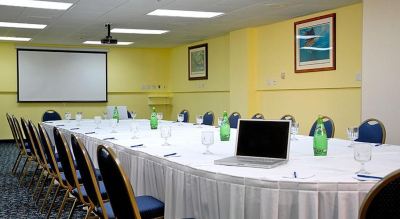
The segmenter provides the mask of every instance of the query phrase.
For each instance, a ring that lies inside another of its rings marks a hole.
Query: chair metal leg
[[[75,209],[77,200],[79,199],[75,198],[71,209],[69,214],[68,219],[71,219],[73,213]]]
[[[18,179],[20,179],[22,175],[26,165],[29,159],[28,156],[25,160],[25,161],[21,170],[18,176]]]
[[[36,183],[35,189],[34,189],[32,198],[35,199],[36,193],[40,185],[40,183],[42,179],[43,175],[44,176],[43,172],[44,174],[44,170],[42,168],[40,176]]]
[[[15,175],[16,171],[17,167],[18,168],[20,161],[22,157],[22,155],[21,151],[20,151],[14,163],[12,170],[12,174]]]
[[[54,205],[55,201],[60,190],[60,186],[59,184],[56,190],[55,194],[52,201],[46,216],[46,218],[49,218],[50,216],[50,214]]]
[[[23,180],[25,176],[26,176],[31,163],[31,160],[28,158],[25,166],[24,167],[22,174],[22,175],[19,180],[19,184],[22,185]]]
[[[28,189],[29,191],[31,187],[33,185],[33,181],[34,181],[36,175],[39,168],[39,164],[37,164],[37,165],[34,172],[29,184]]]
[[[36,200],[35,203],[37,205],[40,199],[41,194],[46,184],[47,180],[49,176],[49,174],[47,174],[44,180],[40,189]]]
[[[67,190],[64,196],[62,203],[60,207],[56,218],[59,219],[61,215],[63,210],[69,194],[70,190]]]
[[[54,184],[55,179],[56,178],[52,177],[51,181],[46,194],[42,203],[41,207],[39,211],[41,213],[46,203],[48,197],[51,191]]]

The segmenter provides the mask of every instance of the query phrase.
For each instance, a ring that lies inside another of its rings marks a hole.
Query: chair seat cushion
[[[102,198],[104,201],[104,199],[108,199],[108,197],[103,181],[99,181],[99,187]],[[89,200],[85,187],[82,185],[80,185],[80,189],[83,197],[86,202],[89,202]],[[77,188],[76,188],[72,190],[72,194],[76,197],[78,197],[78,192]]]
[[[164,203],[155,198],[151,196],[138,196],[135,198],[142,218],[154,218],[159,217],[164,215]]]
[[[109,201],[105,202],[104,201],[104,206],[106,210],[107,215],[109,219],[115,219],[115,216],[112,209],[111,205]],[[100,207],[96,207],[95,209],[95,213],[102,216],[105,214],[103,213],[101,208]],[[105,217],[100,217],[103,218]]]
[[[82,181],[82,179],[79,171],[76,171],[77,178],[79,183],[83,182]],[[64,184],[67,182],[66,179],[65,174],[62,172],[60,172],[62,180]]]

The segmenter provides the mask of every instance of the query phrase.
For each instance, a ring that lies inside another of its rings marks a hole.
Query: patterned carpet
[[[12,167],[18,154],[18,150],[15,146],[15,144],[9,143],[0,143],[0,218],[36,218],[46,218],[47,211],[50,204],[46,206],[44,213],[40,213],[39,211],[50,181],[47,182],[38,205],[35,205],[34,201],[32,198],[33,189],[28,191],[28,186],[34,171],[34,167],[32,164],[28,176],[24,178],[23,185],[19,187],[18,183],[17,176],[12,175],[11,172]],[[55,206],[52,211],[50,218],[55,218],[62,200],[62,196],[66,193],[63,192],[58,195]],[[72,218],[84,218],[86,211],[79,207],[77,207],[73,213]],[[72,207],[72,203],[68,201],[63,213],[62,218],[68,218],[68,214]],[[24,159],[22,160],[19,166],[17,173],[19,173],[22,168]],[[55,191],[54,186],[50,197],[53,198]],[[36,176],[35,185],[37,181],[38,176]]]

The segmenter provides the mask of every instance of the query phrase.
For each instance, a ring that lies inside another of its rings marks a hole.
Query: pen
[[[60,125],[55,125],[58,126],[65,126],[62,124],[58,124]]]
[[[78,130],[80,128],[72,128],[69,130]]]
[[[115,138],[114,137],[111,137],[107,138],[102,139],[104,140],[115,140]]]
[[[296,177],[297,179],[297,174],[295,170],[293,173],[295,179]]]
[[[167,154],[163,156],[166,157],[177,155],[176,154],[178,153],[170,153],[172,154]]]
[[[139,147],[144,145],[142,144],[139,144],[130,146],[131,147]]]
[[[87,132],[84,134],[95,134],[95,132]]]
[[[365,178],[378,179],[383,179],[383,177],[373,176],[358,174],[356,175],[359,177]]]

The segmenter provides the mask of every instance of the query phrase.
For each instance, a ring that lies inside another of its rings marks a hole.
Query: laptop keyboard
[[[277,162],[279,162],[282,160],[277,160],[261,158],[255,158],[257,157],[250,158],[240,157],[236,157],[237,161],[243,163],[261,164],[273,164]]]

